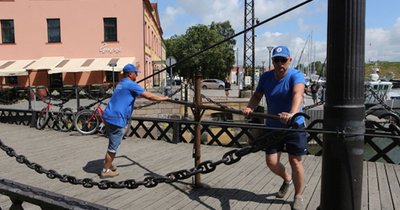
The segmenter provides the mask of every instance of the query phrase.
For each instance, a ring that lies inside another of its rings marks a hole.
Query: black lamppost
[[[267,48],[269,52],[269,63],[268,70],[270,70],[271,64],[271,54],[273,47],[271,46],[267,46]]]
[[[115,83],[115,79],[114,68],[116,65],[116,63],[109,63],[109,66],[112,67],[112,93],[114,91]]]

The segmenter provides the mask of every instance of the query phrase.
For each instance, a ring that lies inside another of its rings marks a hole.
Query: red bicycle
[[[63,108],[64,104],[70,100],[66,98],[61,98],[61,103],[57,103],[57,104],[52,103],[51,98],[48,98],[43,101],[47,104],[46,105],[41,111],[39,114],[36,124],[36,128],[38,129],[42,129],[47,125],[49,125],[49,127],[52,127],[60,130],[66,132],[72,129],[73,123],[73,112],[71,108]],[[52,106],[58,106],[59,108],[58,112],[57,113],[52,111]],[[52,119],[53,125],[49,124],[50,120],[51,117]]]
[[[102,105],[107,105],[106,103],[102,102],[104,99],[100,100],[98,100],[95,102],[86,106],[80,111],[76,113],[74,121],[74,125],[78,132],[82,134],[87,135],[95,133],[97,131],[101,131],[99,132],[104,133],[105,129],[105,123],[102,117],[103,112],[104,112],[101,106]],[[95,109],[89,109],[94,106],[97,105]]]

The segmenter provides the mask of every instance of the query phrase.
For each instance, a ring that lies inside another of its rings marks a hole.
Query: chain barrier
[[[157,104],[162,102],[160,101],[157,101],[153,102],[139,106],[135,107],[137,106],[134,107],[135,110],[139,110],[144,108]],[[170,98],[175,95],[182,90],[182,88],[178,88],[178,89],[174,91],[174,92],[167,96],[170,97]]]
[[[305,111],[313,108],[324,104],[326,102],[324,101],[320,101],[314,104],[303,107],[303,111]]]
[[[54,170],[47,170],[37,163],[31,162],[23,155],[17,154],[13,148],[6,146],[0,139],[0,149],[6,152],[7,155],[11,157],[15,157],[16,161],[21,164],[25,164],[29,168],[40,174],[45,174],[50,179],[59,179],[59,181],[76,185],[81,185],[86,188],[91,188],[96,186],[100,189],[104,190],[112,188],[115,189],[135,189],[141,186],[151,188],[156,186],[161,183],[171,183],[186,179],[200,173],[203,174],[213,172],[219,164],[231,165],[241,160],[242,157],[251,153],[257,152],[269,145],[275,144],[280,141],[286,136],[288,132],[282,131],[272,131],[257,139],[252,145],[251,145],[238,149],[231,150],[225,153],[220,160],[214,161],[209,160],[201,162],[197,167],[170,172],[163,176],[162,175],[156,176],[148,176],[140,181],[133,179],[129,179],[117,182],[105,180],[98,182],[90,178],[79,179],[73,176],[65,174],[61,174]],[[289,132],[295,132],[294,130]]]
[[[372,87],[368,87],[368,89],[371,93],[372,95],[385,110],[388,111],[392,112],[398,115],[399,117],[400,115],[400,113],[392,109],[392,107],[391,107],[386,104],[385,103],[382,98],[378,96],[378,94],[374,91]]]
[[[215,101],[208,97],[203,94],[201,94],[201,97],[205,99],[209,102],[214,104],[220,107],[220,108],[227,109],[231,109],[231,108],[227,106]],[[193,91],[194,91],[194,88],[192,87],[189,88]]]

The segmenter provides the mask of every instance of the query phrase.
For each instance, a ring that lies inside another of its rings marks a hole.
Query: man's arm
[[[247,107],[242,110],[243,114],[247,116],[248,115],[254,111],[254,110],[258,105],[263,96],[263,93],[259,92],[255,92],[250,99],[250,101],[248,103]]]
[[[304,91],[305,87],[303,83],[298,83],[300,84],[296,84],[293,89],[293,97],[292,106],[290,112],[291,113],[295,114],[299,112],[300,110],[301,105],[303,100]]]
[[[162,96],[156,95],[150,92],[143,92],[142,94],[137,97],[142,97],[152,101],[164,101],[169,99],[170,98],[166,96]]]
[[[296,84],[293,88],[293,91],[292,106],[289,113],[285,112],[279,113],[278,115],[280,118],[281,122],[286,124],[293,116],[295,114],[299,112],[303,99],[304,91],[305,87],[303,83],[298,83],[300,84]]]

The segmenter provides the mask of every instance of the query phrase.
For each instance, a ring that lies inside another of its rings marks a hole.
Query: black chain
[[[315,107],[322,105],[326,102],[324,101],[320,101],[316,103],[308,106],[305,106],[303,109],[303,111],[308,110]]]
[[[156,101],[154,102],[153,102],[139,106],[136,107],[135,105],[134,109],[136,110],[143,109],[143,108],[151,106],[162,102],[160,101]],[[178,88],[177,90],[172,93],[173,94],[168,95],[168,97],[171,97],[175,95],[180,91],[181,91],[182,88]]]
[[[215,101],[208,97],[203,94],[201,94],[201,97],[205,99],[209,102],[214,104],[222,108],[227,109],[233,109],[225,105]],[[194,88],[192,87],[189,88],[193,91],[194,91]]]
[[[368,87],[368,89],[371,93],[373,97],[377,100],[382,107],[388,111],[396,113],[398,115],[400,115],[400,113],[397,112],[391,108],[391,107],[384,103],[384,102],[381,97],[379,97],[377,93],[371,88],[373,87]]]
[[[103,190],[111,188],[118,189],[126,188],[129,189],[135,189],[141,186],[149,188],[155,187],[160,183],[170,183],[185,179],[200,173],[203,174],[209,173],[214,171],[218,165],[222,164],[229,165],[233,164],[241,160],[242,157],[251,153],[257,152],[269,145],[275,144],[283,139],[288,132],[283,131],[271,131],[255,141],[252,145],[244,147],[240,149],[236,149],[229,151],[223,155],[222,159],[214,162],[209,160],[202,162],[196,167],[189,169],[180,170],[168,173],[164,176],[161,175],[157,176],[146,176],[143,181],[136,181],[135,178],[117,182],[105,180],[97,182],[90,178],[79,179],[73,176],[64,174],[62,175],[54,170],[47,170],[37,163],[31,162],[23,155],[18,155],[13,148],[6,146],[0,139],[0,149],[6,152],[7,155],[11,157],[15,157],[17,162],[24,165],[40,174],[45,174],[50,179],[58,179],[62,182],[69,183],[75,185],[81,185],[86,188],[91,188],[95,186]]]

